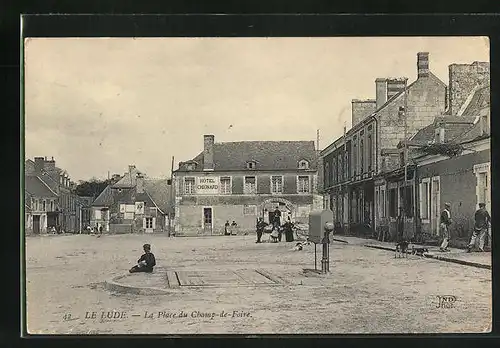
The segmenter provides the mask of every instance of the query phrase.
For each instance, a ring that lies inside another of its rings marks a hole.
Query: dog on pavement
[[[412,246],[412,252],[411,250],[412,255],[423,256],[424,256],[424,253],[428,253],[429,252],[428,248],[422,247],[418,247]]]
[[[405,240],[400,240],[396,245],[395,254],[395,258],[400,257],[407,257],[407,252],[409,244],[409,242]]]

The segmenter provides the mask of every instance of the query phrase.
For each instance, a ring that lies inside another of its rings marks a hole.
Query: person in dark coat
[[[275,228],[278,232],[278,241],[281,241],[282,236],[281,223],[281,212],[277,206],[274,212],[273,225],[273,232]]]
[[[479,249],[481,252],[484,251],[485,237],[488,232],[489,232],[489,228],[491,223],[491,218],[486,208],[485,203],[479,203],[479,209],[475,213],[474,218],[475,222],[474,229],[470,242],[467,248],[467,252],[471,252],[472,248],[475,246],[477,241],[479,240]]]
[[[285,237],[286,242],[292,242],[294,241],[293,232],[293,228],[294,226],[289,216],[286,222],[283,227],[284,227]]]
[[[140,258],[137,265],[133,267],[129,270],[130,273],[143,272],[151,273],[153,271],[153,267],[157,264],[156,263],[155,257],[153,253],[151,253],[151,248],[150,244],[144,244],[143,249],[144,249],[144,253]]]
[[[397,233],[396,242],[402,242],[404,239],[404,212],[402,207],[400,207],[399,210],[399,214],[397,218],[396,223]]]
[[[230,225],[229,221],[226,221],[224,229],[224,235],[230,235],[230,233],[229,229]]]
[[[257,239],[256,243],[261,243],[261,238],[263,234],[266,223],[264,222],[262,217],[261,216],[258,220],[256,225]]]

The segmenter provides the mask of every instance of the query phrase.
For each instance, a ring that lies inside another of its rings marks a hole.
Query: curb
[[[137,287],[121,284],[116,281],[124,278],[129,275],[122,275],[113,278],[110,280],[104,282],[104,286],[107,290],[138,295],[165,295],[173,293],[173,292],[166,289],[157,288],[151,287]]]
[[[425,254],[424,255],[425,257],[437,260],[442,261],[459,264],[478,268],[492,270],[491,265],[488,265],[474,262],[450,258],[437,255]],[[384,246],[374,245],[370,245],[364,244],[365,247],[377,249],[390,251],[395,252],[395,248],[388,247]]]

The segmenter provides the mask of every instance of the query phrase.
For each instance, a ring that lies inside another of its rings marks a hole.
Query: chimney
[[[35,165],[34,166],[36,175],[40,175],[41,174],[43,169],[44,169],[45,161],[44,157],[35,157],[34,160]]]
[[[395,95],[403,91],[404,91],[405,85],[405,80],[407,80],[403,77],[399,78],[395,78],[387,79],[387,99],[389,99]]]
[[[417,74],[418,78],[424,77],[428,77],[429,75],[429,53],[427,52],[420,52],[418,53],[417,54]]]
[[[378,109],[383,105],[384,105],[387,100],[387,79],[385,78],[378,78],[375,80],[376,88],[376,109]]]
[[[444,122],[438,122],[436,123],[435,132],[435,143],[441,144],[445,143],[445,126]]]
[[[490,64],[487,62],[475,62],[471,64],[453,64],[449,66],[449,108],[451,116],[456,116],[459,111],[470,95],[478,85],[485,83],[490,80]]]
[[[129,173],[133,171],[136,167],[135,165],[129,165],[128,167],[128,171]]]
[[[142,174],[137,174],[136,179],[136,193],[144,193],[144,175]]]
[[[204,166],[203,170],[214,170],[214,160],[213,151],[214,139],[214,135],[204,135]]]
[[[377,104],[376,101],[371,99],[367,100],[363,100],[353,99],[352,102],[352,127],[353,127],[360,122],[373,113],[376,109]]]
[[[51,160],[46,160],[44,166],[44,167],[47,171],[51,171],[55,170],[55,161],[53,157],[52,156]]]

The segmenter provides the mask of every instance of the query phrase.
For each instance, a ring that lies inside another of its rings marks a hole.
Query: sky
[[[417,77],[417,52],[429,52],[430,70],[448,85],[448,65],[455,63],[471,63],[475,61],[489,61],[489,42],[485,37],[413,37],[351,38],[38,38],[25,40],[25,159],[37,156],[54,157],[57,166],[66,170],[74,181],[108,177],[108,173],[124,174],[131,163],[150,177],[169,177],[171,170],[171,160],[174,155],[176,169],[179,161],[187,161],[203,151],[203,134],[214,134],[216,142],[255,140],[316,140],[318,128],[320,132],[320,150],[342,135],[344,123],[350,129],[351,99],[375,99],[375,79],[381,77],[408,77],[411,83]]]

